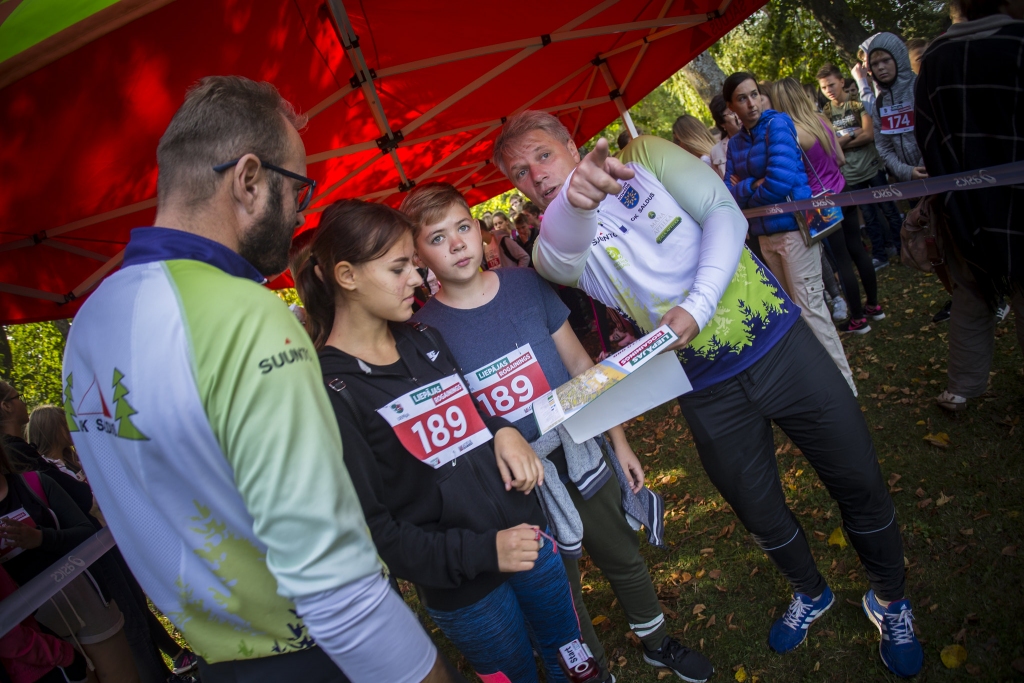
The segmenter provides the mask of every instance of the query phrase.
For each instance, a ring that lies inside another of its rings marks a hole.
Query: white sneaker
[[[936,399],[939,406],[945,410],[952,412],[957,412],[966,409],[967,405],[967,398],[952,393],[945,389]]]
[[[849,317],[848,309],[846,301],[842,297],[838,297],[834,301],[832,316],[833,320],[837,322],[844,320]]]

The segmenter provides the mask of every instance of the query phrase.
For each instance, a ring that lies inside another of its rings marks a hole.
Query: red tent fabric
[[[765,0],[606,0],[602,2],[526,0],[516,3],[454,3],[435,0],[380,0],[344,3],[340,0],[163,0],[138,3],[129,19],[94,18],[87,35],[68,35],[64,57],[30,55],[13,70],[0,62],[0,128],[0,322],[5,324],[71,317],[90,290],[117,267],[131,227],[152,224],[156,201],[155,145],[190,84],[209,74],[237,74],[274,83],[286,98],[312,118],[304,136],[310,175],[320,183],[307,217],[307,226],[314,226],[322,209],[337,198],[354,197],[397,204],[411,184],[434,180],[454,183],[474,204],[511,187],[488,159],[503,118],[527,108],[545,109],[559,116],[582,144],[759,7]],[[61,45],[60,34],[49,45]]]

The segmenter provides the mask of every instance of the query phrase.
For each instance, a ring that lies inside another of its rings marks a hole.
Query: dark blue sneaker
[[[781,654],[794,649],[805,640],[809,626],[834,604],[835,599],[831,590],[826,586],[825,590],[816,600],[805,594],[796,593],[786,613],[771,626],[768,641],[769,647],[776,652]]]
[[[886,608],[882,607],[876,598],[873,590],[869,590],[862,599],[862,605],[864,612],[880,631],[880,655],[883,662],[892,673],[905,678],[914,676],[919,673],[923,665],[923,650],[913,631],[913,617],[909,600],[894,601]]]

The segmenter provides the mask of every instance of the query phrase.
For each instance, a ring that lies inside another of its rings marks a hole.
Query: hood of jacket
[[[924,165],[913,129],[895,134],[885,134],[881,132],[882,121],[881,112],[884,108],[899,104],[914,105],[914,92],[917,78],[911,69],[908,51],[903,41],[893,34],[884,32],[877,34],[865,42],[867,55],[870,61],[870,52],[881,50],[888,52],[892,57],[896,66],[896,76],[892,83],[885,85],[872,76],[878,85],[878,94],[872,116],[875,127],[876,148],[887,167],[900,181],[910,180],[910,170],[914,167]]]

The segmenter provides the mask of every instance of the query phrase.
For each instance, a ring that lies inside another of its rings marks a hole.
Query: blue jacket
[[[769,205],[792,200],[808,199],[811,195],[794,124],[788,115],[770,109],[765,111],[752,130],[743,129],[729,141],[725,179],[726,184],[741,209]],[[751,235],[757,236],[798,230],[798,226],[792,214],[780,214],[771,216],[748,219]],[[755,190],[752,183],[761,177],[766,181]],[[741,180],[737,185],[730,182],[733,174]]]

